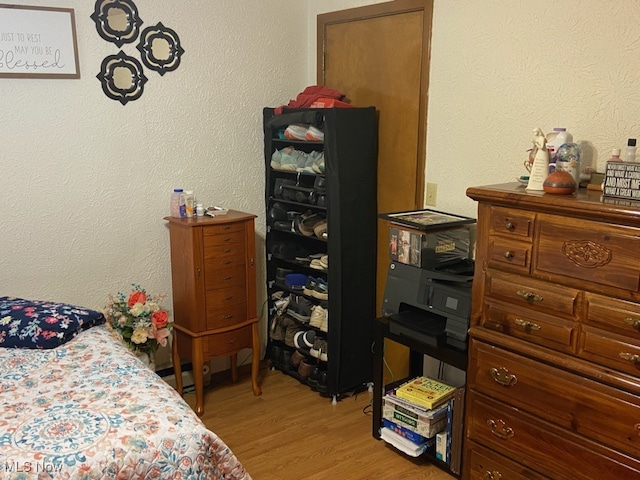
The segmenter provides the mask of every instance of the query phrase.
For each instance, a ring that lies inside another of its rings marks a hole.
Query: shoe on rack
[[[288,305],[287,313],[302,323],[308,323],[310,319],[311,314],[311,310],[313,303],[302,295],[298,295],[292,294],[290,297],[290,301]]]
[[[308,379],[307,380],[308,385],[310,386],[313,391],[317,391],[318,378],[320,371],[320,367],[316,365],[313,369]]]
[[[328,268],[328,255],[324,255],[320,258],[320,262],[321,264],[324,268]]]
[[[318,375],[317,385],[316,388],[319,393],[328,393],[328,375],[326,371],[322,370],[321,370]]]
[[[327,265],[322,264],[322,263],[321,259],[312,259],[309,265],[310,267],[311,268],[319,270],[325,270],[327,267]]]
[[[301,328],[297,326],[294,321],[294,325],[289,325],[291,326],[286,327],[284,340],[285,344],[286,345],[290,347],[295,347],[294,340],[295,334],[300,331],[301,331]]]
[[[294,346],[299,349],[308,350],[313,347],[316,336],[315,335],[315,331],[311,330],[307,330],[305,331],[301,331],[297,332],[294,336]]]
[[[328,361],[327,350],[327,341],[320,337],[316,337],[313,346],[310,350],[311,356],[325,362]]]
[[[276,270],[276,274],[275,278],[276,284],[281,285],[285,285],[285,279],[286,275],[293,273],[294,273],[294,271],[289,269],[283,268],[277,268]]]
[[[302,291],[306,285],[308,279],[307,275],[299,273],[291,273],[285,276],[285,286],[290,289],[296,291]]]
[[[313,141],[320,142],[324,141],[324,132],[316,127],[312,125],[310,125],[308,129],[305,133],[305,139],[309,141]]]
[[[290,361],[291,365],[297,368],[302,360],[306,358],[305,356],[296,350],[291,353]]]
[[[289,146],[282,149],[274,151],[272,155],[270,165],[274,170],[287,171],[297,171],[300,160],[300,152],[296,150],[293,147]]]
[[[325,170],[325,165],[324,152],[318,152],[318,154],[314,156],[312,167],[312,169],[315,173],[320,174],[324,174]]]
[[[305,382],[312,373],[315,366],[311,359],[305,358],[299,362],[297,373],[302,377]]]
[[[293,368],[290,362],[291,360],[291,352],[288,350],[283,348],[281,351],[280,360],[278,366],[281,370],[285,371],[289,371],[293,369]]]
[[[316,193],[320,195],[322,195],[326,194],[326,181],[325,177],[321,176],[317,176],[314,181],[314,185],[313,187]]]
[[[312,292],[311,291],[311,296],[320,300],[328,300],[328,284],[321,278],[317,278],[316,281],[315,286]]]
[[[314,229],[317,225],[326,220],[322,216],[315,214],[307,217],[302,220],[299,225],[298,229],[302,235],[307,236],[314,236]]]
[[[308,130],[308,126],[301,124],[291,124],[284,130],[284,136],[289,139],[294,140],[298,140],[302,141],[306,140],[306,134]]]
[[[309,325],[322,330],[323,326],[327,323],[327,318],[328,314],[327,310],[320,305],[315,305],[312,310],[312,312],[310,320]]]
[[[312,296],[312,292],[314,291],[317,281],[318,280],[314,277],[309,276],[305,285],[303,288],[303,293],[308,296]]]
[[[326,239],[327,237],[328,230],[327,229],[328,224],[326,219],[323,219],[322,221],[315,224],[313,228],[313,231],[316,237]]]

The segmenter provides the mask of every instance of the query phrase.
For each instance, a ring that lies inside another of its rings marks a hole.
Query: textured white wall
[[[634,0],[607,2],[596,0],[565,0],[554,2],[543,0],[474,0],[454,1],[436,0],[434,11],[427,139],[427,181],[439,184],[437,209],[475,216],[477,207],[465,194],[466,187],[512,181],[526,172],[521,165],[533,138],[532,129],[538,126],[548,133],[556,126],[564,126],[573,134],[574,140],[584,144],[586,162],[602,170],[613,148],[624,148],[628,137],[640,137],[640,3]]]

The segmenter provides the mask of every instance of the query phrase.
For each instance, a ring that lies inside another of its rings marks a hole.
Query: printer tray
[[[388,316],[390,332],[399,335],[403,335],[412,338],[425,344],[435,347],[442,347],[446,345],[446,319],[441,317],[431,315],[425,312],[414,310],[409,310]]]

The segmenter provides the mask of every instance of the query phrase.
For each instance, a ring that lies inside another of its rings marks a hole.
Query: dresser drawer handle
[[[510,259],[515,257],[515,254],[511,251],[508,250],[503,253],[505,254],[503,254],[506,259]]]
[[[536,330],[540,330],[541,326],[535,323],[517,318],[513,321],[516,325],[521,327],[526,331]]]
[[[635,319],[631,317],[625,317],[623,321],[628,324],[633,328],[639,331],[640,331],[640,319]]]
[[[224,276],[221,278],[225,281],[228,281],[232,279],[232,276],[230,275],[226,275],[228,276]]]
[[[506,219],[505,222],[505,228],[510,231],[516,230],[515,229],[515,225],[508,219]]]
[[[508,439],[514,436],[514,430],[506,425],[506,423],[502,420],[498,420],[488,419],[487,424],[490,428],[492,433],[498,437],[504,439]]]
[[[229,344],[233,344],[236,343],[236,339],[230,339],[226,342]]]
[[[491,368],[490,373],[494,381],[501,385],[506,386],[514,386],[517,382],[517,378],[514,374],[510,374],[507,368],[503,367],[497,368],[493,367],[495,368]]]
[[[221,240],[224,242],[229,242],[233,239],[230,237],[226,237]]]
[[[625,360],[627,360],[636,365],[640,364],[640,355],[623,352],[619,352],[619,357]]]
[[[233,295],[229,295],[225,297],[224,298],[225,301],[229,301],[233,299]]]
[[[530,303],[537,302],[541,302],[544,298],[530,291],[518,290],[516,295],[523,297],[526,301]]]
[[[231,264],[233,261],[229,259],[225,260],[222,263],[222,264],[227,265]]]
[[[497,471],[493,471],[493,472],[487,470],[484,475],[486,479],[491,480],[498,480],[502,479],[502,477],[501,473]]]
[[[230,319],[234,316],[231,314],[225,314],[227,315],[223,315],[222,318],[225,319]]]

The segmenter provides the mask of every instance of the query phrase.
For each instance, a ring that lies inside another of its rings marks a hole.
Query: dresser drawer
[[[578,324],[573,321],[546,314],[534,312],[529,309],[515,307],[511,304],[507,304],[496,302],[486,302],[484,306],[480,325],[488,329],[498,331],[507,335],[567,353],[575,353],[576,349]]]
[[[468,399],[467,433],[470,439],[510,458],[550,478],[572,480],[617,479],[629,479],[640,478],[640,461],[593,442],[589,441],[556,426],[554,422],[550,423],[479,394],[471,390]]]
[[[531,244],[516,241],[511,239],[494,236],[489,238],[487,250],[487,262],[490,267],[502,269],[523,274],[528,274],[530,269],[531,259]]]
[[[537,252],[533,261],[533,274],[555,274],[566,278],[579,280],[595,286],[602,285],[637,292],[640,284],[640,230],[629,227],[607,225],[599,222],[585,221],[549,215],[540,215],[538,219]]]
[[[531,212],[513,209],[509,209],[501,207],[492,206],[490,210],[490,217],[489,236],[494,234],[524,239],[531,239],[534,230],[535,220],[535,213]]]
[[[203,239],[203,243],[205,250],[205,258],[215,251],[225,251],[223,250],[211,250],[216,247],[221,248],[227,245],[233,245],[244,246],[244,242],[245,236],[244,231],[237,231],[233,232],[227,232],[217,235],[204,235]]]
[[[598,295],[586,293],[586,323],[605,330],[627,336],[629,341],[634,342],[640,346],[640,304],[616,299],[609,298]]]
[[[465,462],[467,471],[466,476],[470,480],[546,480],[547,478],[521,465],[506,458],[469,440],[467,447],[470,451],[469,459],[468,457]]]
[[[242,250],[243,246],[236,246],[236,248],[223,248],[228,253],[223,253],[210,257],[205,257],[205,269],[210,270],[231,267],[245,264],[245,254],[242,252],[236,252],[236,250]],[[230,245],[225,247],[231,247]]]
[[[241,328],[218,334],[210,335],[203,341],[203,350],[206,361],[207,357],[228,355],[236,352],[243,348],[251,348],[252,344],[252,326],[248,325]]]
[[[488,271],[486,278],[486,294],[496,298],[500,298],[518,306],[525,306],[540,311],[556,315],[560,314],[575,318],[578,314],[578,307],[581,296],[579,290],[559,285],[536,280],[522,276],[505,274],[494,271]]]
[[[207,290],[226,288],[239,285],[245,285],[246,271],[244,264],[241,264],[225,268],[211,269],[205,269],[205,289]]]
[[[536,361],[474,340],[470,353],[476,362],[468,372],[468,383],[470,387],[484,394],[530,413],[537,418],[544,419],[566,429],[633,455],[640,451],[640,397]]]
[[[581,336],[580,334],[578,356],[599,364],[640,378],[640,347],[635,339],[631,339],[626,336],[613,334],[603,330],[587,326],[583,326]]]

